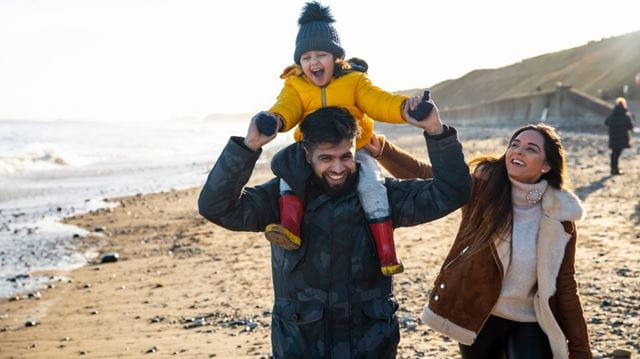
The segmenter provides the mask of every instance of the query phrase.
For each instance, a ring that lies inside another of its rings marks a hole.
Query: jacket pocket
[[[274,357],[279,358],[317,357],[325,355],[325,337],[323,320],[324,314],[324,308],[321,303],[313,302],[298,302],[285,299],[276,299],[273,312],[272,329],[272,341]]]
[[[354,319],[353,334],[351,339],[354,357],[395,358],[396,354],[397,345],[399,341],[399,325],[395,314],[398,308],[397,301],[392,297],[379,299],[366,302],[360,304],[360,310],[354,310]]]
[[[383,299],[378,299],[362,303],[361,306],[362,311],[366,318],[373,320],[383,320],[390,321],[394,319],[395,313],[398,307],[397,301],[393,298],[387,298]]]

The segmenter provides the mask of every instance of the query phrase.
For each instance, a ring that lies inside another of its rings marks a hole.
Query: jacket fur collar
[[[542,207],[543,215],[561,222],[564,221],[576,221],[582,219],[584,215],[584,211],[582,207],[581,202],[575,194],[564,190],[559,190],[552,187],[548,187],[542,199]]]

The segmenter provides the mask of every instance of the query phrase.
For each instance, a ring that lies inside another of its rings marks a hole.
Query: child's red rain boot
[[[270,242],[288,250],[294,250],[299,249],[301,245],[300,230],[303,211],[303,206],[301,200],[295,195],[291,193],[285,193],[279,197],[280,220],[280,224],[269,224],[265,229],[265,236]]]
[[[397,260],[395,246],[393,238],[393,228],[391,220],[378,223],[370,223],[369,225],[375,241],[377,251],[380,261],[382,273],[386,276],[402,273],[404,270],[403,264]]]

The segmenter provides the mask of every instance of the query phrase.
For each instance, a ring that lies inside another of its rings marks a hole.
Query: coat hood
[[[621,105],[617,105],[613,108],[612,113],[612,114],[617,116],[626,114],[627,113],[627,109]]]
[[[301,142],[296,142],[282,149],[275,154],[271,162],[271,168],[273,173],[278,177],[283,178],[299,198],[305,198],[305,190],[307,181],[314,172],[306,160],[303,146]]]

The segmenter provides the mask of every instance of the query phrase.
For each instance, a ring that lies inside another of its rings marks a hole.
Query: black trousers
[[[498,359],[502,358],[515,359],[548,359],[552,358],[552,354],[547,336],[537,323],[528,323],[518,322],[494,316],[490,316],[474,342],[471,346],[459,344],[461,354],[463,359]]]
[[[611,174],[619,174],[618,160],[622,152],[623,148],[614,148],[616,149],[611,149]]]

